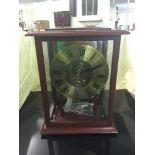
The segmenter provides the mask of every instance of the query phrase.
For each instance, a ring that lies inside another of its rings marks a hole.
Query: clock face
[[[65,96],[65,97],[69,97],[73,99],[82,99],[89,98],[93,96],[99,92],[104,86],[107,80],[109,71],[108,66],[106,60],[102,54],[95,48],[92,46],[88,45],[76,44],[77,45],[72,45],[68,46],[57,53],[52,62],[51,67],[52,71],[51,72],[51,80],[53,85],[59,93]]]

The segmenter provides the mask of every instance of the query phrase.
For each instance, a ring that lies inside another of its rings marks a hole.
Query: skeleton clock
[[[67,29],[51,29],[44,31],[27,33],[27,36],[34,36],[40,78],[41,90],[43,99],[44,123],[41,131],[42,135],[76,134],[104,134],[117,133],[117,129],[113,117],[113,110],[115,94],[115,89],[120,45],[121,35],[129,34],[129,32],[122,30],[115,30],[99,28],[69,28]],[[44,51],[43,43],[46,43],[48,54],[44,56],[45,52]],[[52,95],[52,103],[49,103],[48,96],[50,92]],[[48,89],[48,85],[50,85],[51,89]],[[49,60],[46,62],[45,58]]]
[[[69,46],[68,46],[57,53],[57,54],[53,60],[51,67],[52,72],[51,78],[53,85],[57,90],[59,92],[66,97],[73,99],[86,99],[96,95],[104,86],[106,81],[107,81],[108,75],[108,66],[106,60],[102,54],[94,47],[89,45],[80,44]]]

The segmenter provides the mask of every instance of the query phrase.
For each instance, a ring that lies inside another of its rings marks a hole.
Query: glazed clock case
[[[121,35],[129,34],[129,32],[122,30],[115,30],[100,28],[69,28],[67,29],[49,29],[45,31],[35,32],[28,33],[26,36],[33,36],[35,41],[36,51],[38,66],[41,89],[43,100],[44,123],[41,132],[42,135],[77,134],[109,134],[118,132],[114,122],[113,113],[115,94],[115,90],[120,47]],[[52,103],[48,102],[49,94],[52,95]]]

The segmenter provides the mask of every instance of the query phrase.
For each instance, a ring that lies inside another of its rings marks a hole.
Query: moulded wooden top
[[[91,37],[96,36],[94,37],[101,36],[117,36],[129,34],[131,33],[129,31],[121,30],[113,30],[102,28],[88,28],[90,29],[85,28],[81,29],[83,28],[75,29],[76,28],[72,29],[71,28],[69,29],[52,29],[45,31],[36,31],[25,34],[27,35],[25,36],[45,37],[67,37],[78,36],[76,37],[81,36],[81,37],[88,36],[93,36]]]

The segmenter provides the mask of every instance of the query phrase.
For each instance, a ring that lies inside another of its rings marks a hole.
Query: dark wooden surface
[[[84,155],[91,155],[91,152],[92,151],[95,152],[92,155],[95,153],[95,155],[110,155],[111,149],[111,141],[113,137],[114,139],[115,135],[108,136],[92,135],[94,136],[90,135],[79,135],[77,138],[77,134],[75,137],[75,135],[71,136],[70,135],[66,136],[65,135],[60,137],[56,136],[48,137],[48,138],[46,137],[48,144],[49,150],[49,154],[52,155],[56,155],[61,153],[55,152],[55,148],[54,145],[56,140],[59,144],[60,143],[59,145],[63,144],[63,141],[64,143],[67,139],[69,142],[69,143],[75,143],[81,147],[89,148],[90,150],[89,154],[87,153]],[[87,140],[92,141],[93,141],[91,145],[92,147],[91,149],[90,148],[90,146],[87,146]],[[94,145],[94,141],[96,141],[96,138],[99,143],[99,145],[95,147],[92,145]],[[75,153],[69,154],[72,155],[79,154],[78,152],[73,152]],[[80,155],[81,153],[83,154],[81,151]],[[71,144],[69,145],[72,146]],[[79,143],[80,141],[80,145]]]
[[[19,155],[49,155],[49,150],[52,148],[48,148],[48,144],[46,139],[41,139],[40,131],[42,127],[43,119],[42,99],[41,92],[35,92],[30,94],[26,101],[20,110],[19,115]],[[118,136],[111,139],[111,144],[110,155],[135,155],[135,147],[134,143],[135,143],[134,139],[135,135],[134,130],[135,132],[135,115],[134,108],[135,106],[134,101],[126,90],[116,90],[116,98],[114,106],[114,117],[118,131]],[[59,136],[55,137],[54,146],[54,152],[58,155],[96,155],[96,151],[99,151],[99,146],[105,147],[105,142],[100,140],[102,139],[100,134],[91,136],[88,134],[84,135],[70,136],[69,135],[63,136]],[[49,101],[51,102],[52,98],[49,92]]]

